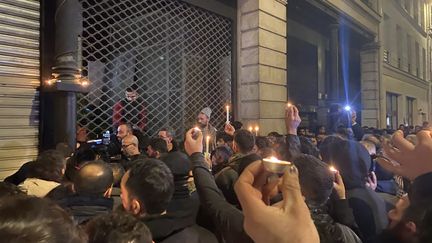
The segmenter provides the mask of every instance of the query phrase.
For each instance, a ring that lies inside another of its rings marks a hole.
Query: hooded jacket
[[[346,188],[346,193],[349,204],[353,211],[354,216],[362,236],[363,243],[372,242],[372,239],[379,234],[387,227],[388,222],[385,202],[378,194],[365,186],[365,184],[371,162],[370,157],[367,151],[362,145],[355,141],[347,140],[334,136],[328,136],[323,142],[320,147],[321,154],[323,161],[329,164],[333,164],[340,172]]]

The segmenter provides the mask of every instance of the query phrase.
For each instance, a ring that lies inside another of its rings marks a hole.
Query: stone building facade
[[[248,126],[260,125],[261,135],[273,131],[284,132],[283,107],[288,102],[294,103],[299,107],[304,125],[311,127],[326,125],[328,110],[331,104],[350,105],[355,109],[363,126],[382,128],[394,128],[400,124],[416,125],[428,120],[431,107],[430,92],[430,66],[431,54],[429,33],[431,5],[423,0],[414,1],[392,0],[358,0],[342,1],[290,0],[286,1],[268,0],[238,0],[238,81],[237,90],[238,118]]]

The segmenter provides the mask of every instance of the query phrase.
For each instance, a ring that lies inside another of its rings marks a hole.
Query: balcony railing
[[[390,52],[388,50],[384,50],[383,55],[383,61],[386,63],[390,64]]]

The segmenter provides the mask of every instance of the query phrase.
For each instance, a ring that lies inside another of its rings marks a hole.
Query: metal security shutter
[[[138,86],[138,96],[144,100],[147,113],[146,133],[151,136],[155,135],[161,127],[173,127],[178,138],[182,137],[186,130],[195,124],[197,115],[201,109],[207,106],[213,110],[211,117],[213,125],[220,127],[225,121],[225,103],[231,103],[232,57],[232,20],[201,8],[176,0],[108,0],[104,1],[94,0],[81,0],[84,20],[83,40],[83,69],[90,82],[89,94],[78,96],[77,116],[79,125],[86,127],[92,139],[113,127],[112,120],[114,104],[124,98],[126,88],[133,84]]]
[[[38,138],[38,131],[39,95],[36,89],[40,86],[39,45],[39,30],[40,14],[39,9],[40,5],[39,1],[29,0],[1,0],[0,3],[0,181],[19,168],[23,163],[33,159],[37,156]]]

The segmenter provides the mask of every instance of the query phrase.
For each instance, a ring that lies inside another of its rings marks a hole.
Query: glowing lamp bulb
[[[56,79],[49,79],[44,82],[48,85],[51,85],[55,83],[56,81]]]
[[[87,87],[89,84],[89,82],[87,81],[82,81],[81,84],[83,87]]]

